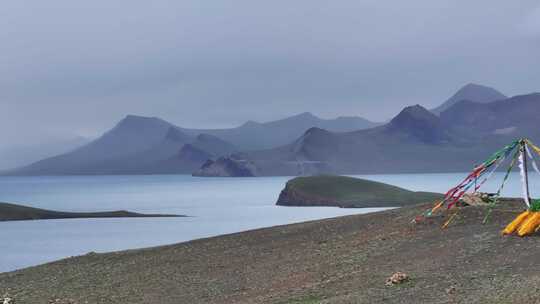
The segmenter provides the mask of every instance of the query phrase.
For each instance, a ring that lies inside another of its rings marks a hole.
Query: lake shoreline
[[[117,218],[62,220],[17,221],[3,222],[4,229],[0,229],[2,258],[0,262],[0,272],[15,270],[93,251],[100,252],[110,252],[136,248],[152,247],[267,227],[275,226],[370,212],[380,209],[353,209],[333,207],[284,207],[275,205],[279,193],[290,178],[261,177],[256,179],[244,178],[214,178],[210,179],[196,178],[186,175],[164,175],[160,176],[96,176],[44,177],[0,177],[0,201],[23,202],[34,207],[55,210],[67,210],[75,212],[109,210],[130,210],[141,213],[184,214],[192,216],[181,218]],[[445,192],[451,184],[458,183],[464,174],[395,175],[356,176],[365,179],[396,185],[414,191]],[[506,186],[505,196],[520,196],[519,174],[513,173]],[[501,174],[495,173],[493,185],[486,184],[486,191],[492,192],[502,178]],[[540,182],[539,176],[531,174],[531,184]]]

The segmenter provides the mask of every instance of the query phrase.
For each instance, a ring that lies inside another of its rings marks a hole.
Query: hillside
[[[487,210],[480,207],[463,207],[458,218],[446,231],[440,228],[448,215],[437,216],[420,224],[413,224],[410,220],[432,205],[420,205],[371,214],[350,216],[257,230],[167,246],[102,254],[88,254],[14,272],[0,274],[0,294],[7,292],[19,303],[44,303],[53,299],[58,303],[131,303],[159,304],[178,303],[273,303],[277,304],[320,303],[328,304],[347,303],[533,303],[537,302],[540,266],[538,262],[539,239],[535,236],[525,238],[500,236],[500,230],[518,213],[509,207],[494,210],[490,221],[485,225],[480,224]],[[405,272],[411,279],[400,285],[386,286],[384,281],[397,271]]]
[[[461,136],[491,140],[496,137],[505,138],[528,137],[536,141],[540,140],[540,134],[537,127],[537,119],[540,114],[540,93],[533,93],[531,94],[514,96],[510,98],[489,103],[477,103],[469,101],[462,101],[457,103],[446,111],[441,114],[441,121],[447,128],[451,128]]]
[[[90,218],[113,218],[136,217],[179,217],[179,215],[153,214],[144,214],[126,211],[125,210],[104,212],[65,212],[42,209],[7,203],[0,203],[0,221],[32,220],[61,219]]]
[[[431,202],[442,197],[442,194],[423,192],[415,192],[387,184],[363,179],[341,176],[319,175],[321,176],[298,177],[288,181],[285,187],[281,192],[276,205],[289,206],[335,206],[347,208],[384,207],[395,207],[428,202]]]

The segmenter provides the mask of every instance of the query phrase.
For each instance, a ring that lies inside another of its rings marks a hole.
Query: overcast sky
[[[465,83],[474,82],[492,86],[509,95],[540,91],[540,3],[536,0],[448,0],[394,1],[372,0],[331,1],[307,0],[240,1],[162,0],[143,1],[131,0],[65,0],[31,1],[3,1],[0,7],[0,148],[8,145],[81,135],[94,136],[109,128],[127,114],[158,116],[185,127],[217,127],[237,125],[247,120],[266,121],[305,111],[327,118],[343,115],[358,115],[374,120],[389,119],[406,105],[419,103],[429,107],[437,106]]]

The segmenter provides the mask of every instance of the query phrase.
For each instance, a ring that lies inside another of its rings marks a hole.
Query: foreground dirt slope
[[[501,237],[499,232],[515,215],[516,211],[496,210],[488,225],[480,225],[485,210],[480,207],[463,208],[457,221],[446,231],[439,228],[445,217],[439,217],[422,224],[409,223],[426,206],[416,206],[373,214],[345,217],[265,229],[162,247],[105,254],[89,254],[15,272],[0,274],[0,293],[8,291],[18,303],[46,303],[51,299],[58,298],[65,303],[540,303],[540,237]],[[406,272],[411,278],[409,282],[391,287],[385,286],[385,280],[396,271]]]

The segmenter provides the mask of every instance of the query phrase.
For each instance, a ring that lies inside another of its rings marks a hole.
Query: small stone
[[[15,302],[13,298],[7,293],[4,294],[4,295],[0,297],[0,304],[15,304]]]
[[[396,272],[386,280],[386,286],[392,286],[394,285],[403,283],[409,280],[409,276],[405,273],[401,272]]]

